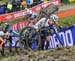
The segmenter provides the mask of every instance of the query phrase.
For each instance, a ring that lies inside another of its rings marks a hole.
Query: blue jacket
[[[30,0],[26,0],[28,6],[29,4],[30,6]]]
[[[2,7],[0,7],[0,14],[4,14],[4,8]]]

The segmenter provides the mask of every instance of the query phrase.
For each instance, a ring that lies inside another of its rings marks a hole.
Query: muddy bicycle
[[[55,13],[58,9],[56,6],[52,5],[49,7],[53,6],[52,7],[50,11],[50,14],[47,13],[48,15],[47,14],[46,16],[46,12],[43,12],[46,18],[45,18],[44,22],[41,22],[40,23],[39,27],[38,25],[39,29],[36,29],[35,27],[36,25],[34,23],[34,26],[27,26],[23,29],[22,30],[20,34],[21,39],[23,36],[25,41],[25,42],[27,45],[26,44],[27,50],[31,50],[29,51],[33,50],[34,51],[40,49],[41,43],[41,39],[42,41],[41,36],[42,32],[45,31],[46,32],[48,30],[53,29],[54,33],[55,32],[60,43],[60,45],[63,45],[61,41],[61,37],[58,35],[58,31],[55,24],[54,25],[55,21],[53,19],[53,23],[46,27],[44,27],[44,26],[49,18],[51,14]],[[43,23],[43,27],[41,28],[40,29],[41,25]],[[53,18],[56,19],[58,18]],[[46,9],[45,7],[44,9]],[[38,20],[38,22],[39,22],[39,21]]]

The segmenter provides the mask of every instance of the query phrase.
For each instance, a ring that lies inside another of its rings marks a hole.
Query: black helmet
[[[9,23],[5,23],[5,26],[10,26],[10,24]]]
[[[5,23],[4,26],[4,32],[7,32],[10,27],[10,24],[9,23]]]

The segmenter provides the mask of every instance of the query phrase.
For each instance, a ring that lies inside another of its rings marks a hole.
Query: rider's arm
[[[56,20],[55,23],[57,26],[60,26],[58,22]]]
[[[53,21],[55,24],[56,25],[60,28],[62,28],[62,27],[58,22],[58,16],[54,14],[51,16],[51,19],[53,19]]]
[[[42,14],[40,10],[39,13],[36,18],[36,23],[39,19],[40,20]]]
[[[57,21],[53,22],[61,29],[62,27]]]

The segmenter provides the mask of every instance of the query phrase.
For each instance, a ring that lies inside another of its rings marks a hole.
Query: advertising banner
[[[23,11],[20,11],[12,13],[0,15],[0,21],[4,22],[9,21],[16,20],[14,19],[20,18],[24,16],[25,16],[25,10],[21,10]],[[40,4],[31,8],[29,8],[35,12],[39,12],[37,11],[41,10],[42,7],[47,5],[51,3],[55,3],[53,4],[58,5],[60,4],[60,0],[55,0],[45,3]]]
[[[70,28],[61,29],[59,32],[59,34],[62,40],[64,46],[71,46],[75,45],[75,26],[71,26]],[[55,34],[54,33],[51,37],[50,42],[50,47],[49,45],[50,50],[52,48],[54,48],[58,45],[59,41],[57,39]]]
[[[63,43],[64,46],[71,46],[75,45],[75,26],[74,25],[68,28],[66,28],[59,30],[59,34]],[[49,49],[57,48],[55,47],[58,45],[59,41],[58,42],[56,34],[52,34],[51,36]],[[15,44],[15,43],[18,39],[18,37],[12,37],[13,41],[12,39],[12,45],[14,48]],[[7,46],[8,46],[8,44],[4,45]],[[33,45],[32,47],[34,47]],[[35,46],[36,46],[36,45],[35,44]],[[18,45],[18,47],[19,47],[19,46]]]

